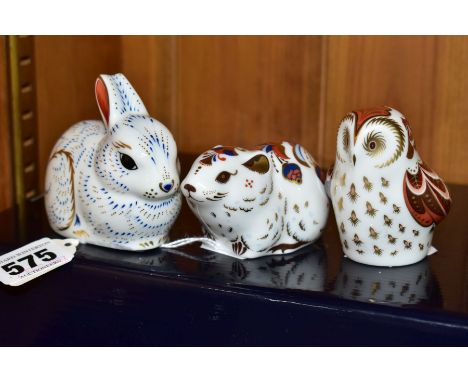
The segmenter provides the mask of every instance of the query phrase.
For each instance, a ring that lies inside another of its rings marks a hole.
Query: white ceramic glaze
[[[187,176],[182,183],[181,189],[191,209],[202,223],[207,233],[215,242],[211,250],[240,258],[252,258],[277,253],[289,253],[317,239],[320,235],[326,223],[329,205],[323,184],[317,174],[318,169],[312,157],[302,146],[283,142],[280,143],[260,145],[250,150],[236,147],[217,146],[198,157]]]
[[[389,107],[382,107],[351,112],[341,121],[337,137],[337,147],[335,164],[328,174],[329,190],[344,253],[351,259],[361,263],[380,266],[400,266],[415,263],[426,257],[430,248],[434,228],[448,213],[451,202],[448,190],[441,178],[423,162],[416,150],[409,123],[401,113]]]
[[[142,250],[158,247],[167,241],[167,235],[180,210],[181,198],[179,187],[179,173],[176,143],[167,128],[148,114],[140,98],[123,74],[99,76],[95,85],[96,99],[104,122],[94,120],[77,123],[64,133],[53,148],[47,168],[45,188],[46,192],[45,202],[48,218],[53,230],[65,237],[78,238],[81,242],[119,249]]]
[[[415,264],[402,267],[386,268],[374,267],[357,263],[348,259],[344,259],[332,293],[344,298],[357,301],[378,303],[394,305],[413,305],[432,298],[435,287],[429,265],[429,260],[425,259]]]

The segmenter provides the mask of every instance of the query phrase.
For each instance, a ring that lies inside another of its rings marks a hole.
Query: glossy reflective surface
[[[423,305],[437,307],[441,307],[440,290],[436,281],[431,271],[429,260],[425,259],[417,263],[408,266],[391,268],[375,267],[360,264],[348,259],[344,259],[338,274],[331,293],[343,298],[357,301],[398,306]]]
[[[467,221],[468,202],[465,198],[467,187],[451,186],[454,208],[435,234],[434,245],[439,252],[423,261],[407,267],[377,268],[356,263],[342,257],[338,236],[332,215],[322,241],[293,254],[242,261],[200,249],[197,245],[168,250],[158,249],[140,253],[120,251],[81,244],[73,262],[17,289],[0,285],[0,302],[3,312],[0,322],[8,329],[0,332],[0,344],[177,345],[318,345],[351,344],[355,345],[468,344],[467,253]],[[20,226],[12,210],[1,214],[0,252],[4,253],[25,243],[44,236],[53,236],[45,218],[42,199],[30,205],[27,223]],[[175,238],[201,234],[197,220],[185,206],[171,234]]]
[[[78,254],[81,258],[112,264],[119,267],[191,280],[223,285],[232,285],[253,286],[276,289],[286,289],[308,291],[324,291],[326,287],[326,258],[322,245],[311,245],[290,255],[265,257],[248,261],[244,261],[231,257],[200,249],[194,245],[183,249],[171,249],[161,250],[157,253],[136,255],[130,252],[120,254],[106,249],[97,247],[87,248],[82,247]]]

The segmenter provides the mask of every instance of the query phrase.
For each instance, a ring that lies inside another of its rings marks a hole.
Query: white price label
[[[75,239],[57,239],[43,238],[13,251],[0,256],[0,282],[12,286],[19,286],[48,272],[72,260],[76,251],[79,241]]]

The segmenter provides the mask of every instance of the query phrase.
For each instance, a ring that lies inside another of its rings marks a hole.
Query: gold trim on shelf
[[[9,69],[11,108],[11,132],[13,151],[13,172],[15,192],[15,202],[18,208],[20,219],[24,217],[26,201],[36,196],[38,192],[37,151],[37,132],[35,78],[34,57],[34,42],[32,36],[8,36]]]

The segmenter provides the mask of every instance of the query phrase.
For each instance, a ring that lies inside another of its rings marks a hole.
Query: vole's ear
[[[123,74],[116,74],[114,75],[102,75],[96,80],[95,87],[95,92],[96,98],[101,114],[103,121],[107,127],[112,126],[128,114],[143,115],[148,115],[147,111],[142,101],[132,86]]]
[[[265,155],[261,154],[258,154],[253,157],[243,164],[243,166],[244,166],[250,170],[258,173],[263,174],[267,173],[269,171],[270,165],[268,159]]]

